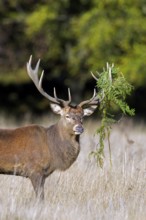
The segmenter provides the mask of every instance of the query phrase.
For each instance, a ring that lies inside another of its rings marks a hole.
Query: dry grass
[[[38,204],[35,200],[34,193],[30,181],[24,178],[18,177],[0,175],[0,219],[3,220],[15,219],[20,220],[72,220],[91,220],[109,219],[116,220],[127,220],[146,220],[146,161],[145,163],[146,153],[145,147],[146,139],[146,129],[145,125],[136,124],[132,122],[127,121],[114,127],[111,137],[112,155],[113,164],[112,168],[110,167],[108,150],[106,145],[104,169],[100,169],[93,158],[89,158],[89,154],[96,146],[98,142],[98,137],[93,135],[93,134],[96,129],[95,124],[91,122],[85,123],[86,130],[81,139],[81,151],[78,159],[70,169],[64,172],[55,172],[49,177],[47,179],[45,186],[45,200],[43,204]],[[1,121],[1,125],[5,126],[6,121]],[[42,120],[42,124],[46,125],[46,119]],[[11,123],[7,123],[8,128]]]

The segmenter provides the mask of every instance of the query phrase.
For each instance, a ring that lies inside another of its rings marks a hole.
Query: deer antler
[[[95,88],[94,91],[92,98],[91,98],[88,100],[83,101],[78,105],[81,107],[84,105],[97,105],[99,102],[99,98],[97,97],[97,93]]]
[[[105,96],[104,91],[102,91],[102,97],[101,98],[97,97],[97,93],[95,88],[94,91],[92,98],[88,100],[84,101],[83,101],[78,105],[82,107],[84,105],[95,105],[99,104],[103,101]],[[92,77],[97,81],[98,81],[98,78],[91,72]]]
[[[40,58],[38,61],[35,68],[33,70],[31,66],[32,62],[32,56],[31,54],[29,61],[27,63],[27,72],[30,78],[31,78],[39,92],[51,102],[53,103],[62,105],[63,107],[69,105],[71,102],[71,96],[70,89],[68,89],[68,101],[62,100],[64,99],[59,99],[56,94],[56,90],[54,87],[54,97],[51,96],[44,91],[42,87],[42,83],[44,74],[44,70],[42,71],[40,79],[39,80],[38,74],[40,62]]]

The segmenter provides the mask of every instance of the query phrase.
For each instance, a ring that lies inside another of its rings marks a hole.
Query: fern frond
[[[111,160],[110,139],[109,140],[111,129],[113,124],[117,122],[114,118],[115,118],[115,115],[111,115],[110,113],[113,104],[118,107],[121,111],[122,114],[127,115],[133,116],[135,114],[135,110],[130,108],[126,101],[127,96],[130,95],[133,89],[133,86],[129,84],[122,73],[121,73],[119,69],[114,67],[114,64],[110,65],[107,62],[106,69],[104,68],[102,73],[98,73],[98,77],[94,77],[97,81],[98,95],[101,100],[100,106],[99,110],[101,115],[101,126],[97,129],[97,133],[99,136],[99,142],[98,144],[99,148],[95,149],[97,150],[91,153],[96,157],[97,162],[101,167],[103,166],[104,150],[104,144],[105,138],[108,138],[109,147],[110,155],[110,162]]]

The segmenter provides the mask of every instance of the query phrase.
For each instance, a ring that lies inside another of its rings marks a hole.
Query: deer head
[[[54,97],[51,96],[44,91],[42,87],[42,83],[44,72],[43,70],[39,79],[38,73],[39,69],[40,61],[39,59],[34,69],[32,69],[32,56],[30,56],[30,58],[27,64],[27,72],[30,78],[31,78],[39,92],[46,98],[50,101],[50,105],[53,112],[60,115],[61,117],[61,121],[64,127],[65,130],[65,128],[69,131],[67,132],[73,133],[76,135],[82,134],[83,130],[82,121],[84,116],[89,116],[94,112],[97,107],[99,103],[99,98],[97,98],[97,94],[95,88],[92,98],[85,101],[83,101],[79,104],[75,106],[71,106],[71,96],[70,89],[68,89],[68,100],[66,101],[57,97],[56,93],[56,89],[54,87]]]

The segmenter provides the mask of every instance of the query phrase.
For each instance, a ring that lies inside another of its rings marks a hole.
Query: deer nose
[[[73,132],[74,130],[75,134],[79,134],[78,135],[82,133],[83,133],[84,129],[82,126],[83,125],[76,125],[73,127]]]

